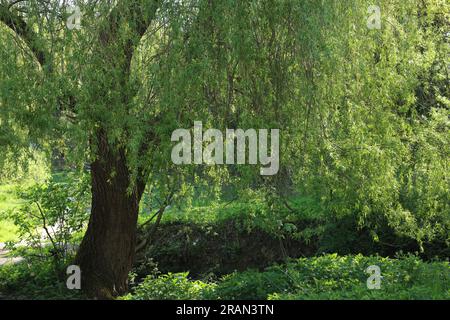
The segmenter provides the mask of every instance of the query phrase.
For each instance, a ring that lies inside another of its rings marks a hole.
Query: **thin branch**
[[[35,202],[39,210],[43,223],[43,227],[54,248],[56,252],[59,252],[59,250],[47,227],[46,218],[40,205],[38,202]]]

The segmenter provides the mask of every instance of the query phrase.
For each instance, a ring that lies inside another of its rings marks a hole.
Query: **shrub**
[[[44,184],[36,184],[17,191],[24,203],[18,207],[4,212],[2,216],[11,221],[17,226],[19,238],[27,243],[28,247],[42,250],[40,254],[49,252],[55,257],[64,262],[68,259],[73,252],[74,237],[83,231],[89,215],[87,207],[89,195],[88,188],[87,179],[77,179],[67,176],[64,182],[59,182],[52,180]],[[19,249],[23,255],[27,253]],[[18,249],[11,246],[9,246],[13,249]],[[49,245],[52,250],[48,250]]]
[[[50,259],[45,260],[34,260],[30,263],[23,262],[16,264],[11,264],[0,266],[0,292],[9,299],[30,299],[41,300],[64,299],[79,299],[83,297],[80,291],[67,289],[65,281],[65,268],[56,266]]]
[[[299,259],[284,266],[276,266],[268,269],[272,272],[277,271],[285,274],[286,278],[290,280],[290,287],[285,290],[271,293],[267,291],[269,299],[446,299],[450,298],[450,269],[447,262],[439,262],[425,263],[416,257],[411,255],[397,259],[392,259],[377,257],[365,257],[361,255],[340,257],[336,255],[327,255],[320,257],[305,259]],[[365,271],[370,264],[380,266],[382,279],[380,290],[368,290],[366,282],[369,276]]]
[[[238,272],[225,276],[216,283],[207,283],[199,281],[192,281],[187,278],[187,273],[175,274],[146,278],[127,299],[215,299],[232,300],[255,299],[429,299],[450,299],[450,268],[447,262],[435,262],[425,263],[415,256],[404,256],[397,259],[384,258],[377,256],[365,257],[361,255],[351,256],[339,256],[334,254],[317,257],[296,259],[282,265],[275,265],[262,272],[251,270],[239,273]],[[371,290],[367,288],[367,279],[370,275],[366,273],[367,266],[376,265],[381,268],[381,290]]]
[[[252,271],[248,271],[240,273],[236,272],[230,275],[224,276],[214,289],[204,294],[205,296],[208,299],[239,300],[262,300],[267,298],[268,292],[285,292],[290,286],[289,279],[282,273],[272,270],[268,270],[264,272]]]
[[[287,293],[281,293],[269,294],[268,299],[443,299],[449,297],[450,271],[448,264],[435,262],[431,263],[425,263],[413,255],[396,259],[392,259],[377,257],[350,256],[340,257],[336,255],[326,255],[326,256],[309,259],[300,259],[283,267],[275,267],[285,272],[286,276],[293,280],[293,285]],[[377,265],[381,268],[382,281],[380,290],[368,290],[366,282],[369,276],[365,271],[369,265]]]
[[[124,299],[143,300],[197,300],[202,298],[203,292],[213,288],[215,284],[210,284],[200,281],[193,281],[188,278],[188,273],[167,273],[169,274],[158,276],[150,275],[140,285],[136,287],[133,293],[124,297]]]

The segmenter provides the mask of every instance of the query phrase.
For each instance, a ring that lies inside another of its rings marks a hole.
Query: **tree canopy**
[[[115,187],[107,191],[99,186],[98,193],[118,191],[138,204],[145,189],[164,198],[186,199],[200,183],[215,192],[230,184],[241,190],[253,189],[264,194],[267,200],[288,204],[291,195],[300,194],[314,199],[329,216],[354,216],[361,225],[371,227],[376,238],[379,226],[386,223],[402,234],[423,243],[439,237],[447,241],[450,224],[449,198],[449,60],[449,4],[445,0],[407,1],[380,0],[381,29],[368,29],[371,1],[308,0],[224,1],[197,0],[179,1],[150,0],[104,1],[49,1],[35,0],[13,1],[0,0],[0,147],[2,160],[35,149],[62,152],[69,162],[81,169],[90,162],[94,182],[103,179]],[[177,166],[170,161],[172,131],[181,128],[192,128],[195,121],[202,121],[206,128],[280,128],[280,171],[274,177],[260,177],[259,166]],[[67,29],[67,6],[77,4],[82,12],[80,29]]]

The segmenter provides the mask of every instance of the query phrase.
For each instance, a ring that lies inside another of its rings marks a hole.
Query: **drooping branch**
[[[33,30],[19,14],[15,12],[10,10],[6,4],[0,4],[0,21],[2,22],[19,36],[27,45],[36,58],[40,65],[43,67],[48,63],[48,57],[47,53],[43,47],[38,35]]]

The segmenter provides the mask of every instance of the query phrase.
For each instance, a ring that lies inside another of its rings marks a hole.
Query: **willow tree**
[[[2,108],[2,138],[9,137],[3,147],[16,150],[32,141],[39,146],[51,144],[75,151],[66,154],[87,156],[92,177],[92,210],[89,225],[76,259],[82,270],[84,290],[97,297],[111,297],[127,290],[127,278],[133,262],[136,237],[136,226],[140,199],[145,187],[146,173],[143,167],[136,167],[134,176],[127,159],[133,151],[145,154],[152,138],[144,139],[136,150],[130,151],[129,141],[133,133],[127,131],[135,125],[131,123],[133,99],[136,93],[135,84],[131,75],[132,60],[140,41],[154,18],[160,1],[152,0],[133,1],[105,2],[98,6],[94,1],[81,4],[83,30],[67,28],[67,21],[72,18],[66,12],[67,3],[40,1],[0,1],[0,19],[10,32],[2,28],[2,55],[7,59],[2,62],[1,104]],[[150,135],[154,124],[148,123],[146,135]]]
[[[278,3],[248,2],[131,0],[123,1],[79,1],[81,16],[81,28],[68,28],[68,18],[73,27],[73,13],[65,9],[74,2],[23,1],[0,1],[0,13],[2,45],[1,82],[1,100],[2,147],[5,152],[17,154],[31,148],[57,148],[71,163],[90,163],[92,201],[90,221],[75,260],[82,270],[82,288],[92,296],[107,298],[126,293],[128,275],[134,261],[136,241],[136,227],[140,201],[146,186],[157,183],[171,197],[174,187],[191,178],[186,172],[195,172],[196,168],[180,168],[170,163],[171,133],[178,128],[190,128],[196,119],[220,128],[224,126],[235,128],[241,124],[270,128],[276,127],[277,118],[273,118],[280,101],[264,107],[265,91],[281,90],[282,83],[275,84],[266,77],[284,77],[276,65],[277,43],[272,34],[275,29],[283,28],[282,38],[288,46],[290,31],[284,26],[282,17],[296,2]],[[252,116],[263,109],[266,115],[257,118]],[[257,25],[257,39],[252,31],[252,23]],[[272,18],[272,9],[277,9],[276,18]],[[214,176],[211,168],[205,168],[209,175]],[[243,84],[235,85],[240,77]]]
[[[82,270],[82,287],[92,295],[104,298],[115,296],[127,291],[127,277],[134,261],[139,203],[146,187],[158,184],[169,199],[174,192],[184,192],[186,184],[199,182],[198,177],[229,177],[277,194],[293,191],[315,197],[332,213],[343,214],[356,211],[361,220],[379,213],[402,220],[399,196],[402,160],[408,157],[409,142],[405,142],[404,130],[409,120],[404,114],[414,109],[418,75],[431,68],[427,61],[434,49],[420,27],[420,1],[408,3],[400,1],[384,1],[380,4],[385,19],[381,30],[368,30],[367,23],[371,1],[272,1],[208,0],[172,1],[154,0],[80,1],[81,28],[68,29],[66,23],[71,14],[67,14],[63,2],[0,0],[1,33],[0,92],[1,147],[7,152],[19,152],[30,147],[59,148],[73,163],[89,162],[92,188],[92,210],[89,225],[76,259]],[[177,128],[192,128],[194,120],[214,128],[281,128],[281,171],[274,177],[259,177],[259,166],[221,167],[174,166],[170,161],[171,133]],[[436,153],[436,168],[443,172],[448,161]],[[410,59],[420,62],[413,74],[407,73]],[[440,0],[430,0],[426,13],[439,6]],[[433,183],[440,191],[444,182],[436,177]],[[446,198],[449,190],[444,188],[439,197]],[[418,50],[425,43],[431,46]]]

